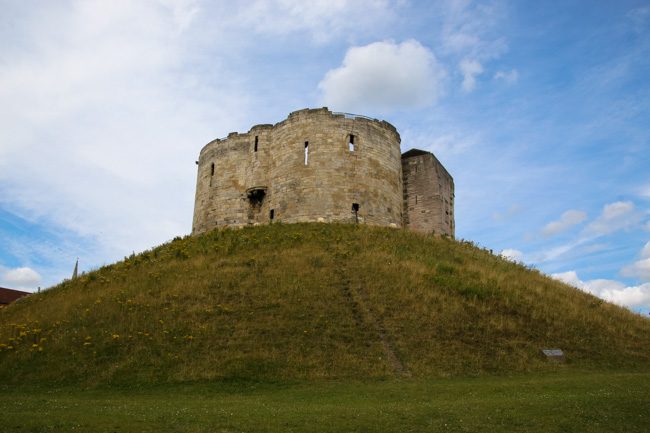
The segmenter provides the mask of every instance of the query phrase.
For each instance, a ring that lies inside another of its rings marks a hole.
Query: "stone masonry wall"
[[[333,113],[323,108],[302,110],[291,113],[287,119],[274,125],[256,125],[247,133],[230,133],[227,138],[210,142],[202,150],[199,158],[193,226],[193,234],[205,232],[217,227],[238,226],[276,221],[291,222],[322,221],[357,221],[375,225],[402,227],[403,192],[400,136],[394,127],[385,121]],[[352,135],[354,143],[353,150],[349,142]],[[305,148],[309,153],[305,164]]]
[[[440,234],[454,237],[455,233],[454,202],[454,184],[451,176],[432,153],[414,149],[402,155],[402,167],[404,190],[404,227],[419,232]]]

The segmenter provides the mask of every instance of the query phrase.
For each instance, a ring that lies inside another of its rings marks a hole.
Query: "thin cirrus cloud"
[[[241,2],[236,19],[242,26],[260,34],[285,36],[290,34],[303,33],[307,34],[310,39],[319,44],[325,43],[345,35],[356,35],[370,33],[375,29],[382,28],[385,23],[391,22],[395,15],[392,4],[386,0],[312,0],[307,2],[300,0],[256,0],[251,2]]]
[[[576,238],[566,243],[546,249],[532,255],[540,262],[546,262],[557,260],[566,254],[601,237],[623,230],[631,229],[640,223],[641,217],[634,204],[629,201],[619,201],[612,203],[606,204],[597,218],[584,227]],[[581,211],[571,210],[564,213],[559,220],[549,223],[542,229],[542,233],[548,237],[559,233],[571,227],[584,221]]]
[[[476,82],[477,76],[484,72],[483,66],[479,62],[475,60],[464,59],[460,62],[459,66],[462,76],[463,74],[462,89],[466,92],[470,92],[474,90],[476,86]]]
[[[494,79],[497,80],[501,80],[508,84],[513,84],[517,82],[519,77],[519,72],[515,69],[513,69],[509,71],[501,71],[503,70],[497,71],[494,75]]]
[[[400,43],[388,40],[350,48],[345,55],[342,65],[335,69],[328,71],[318,86],[322,93],[322,99],[325,104],[338,110],[383,112],[394,109],[423,107],[433,104],[441,94],[443,82],[446,75],[445,68],[439,64],[432,51],[415,40],[410,40]]]
[[[508,47],[505,39],[497,35],[499,24],[503,21],[504,12],[500,2],[493,1],[473,3],[468,1],[448,1],[442,11],[444,18],[441,39],[441,47],[444,52],[460,58],[458,69],[462,77],[461,88],[465,93],[469,93],[476,89],[478,77],[484,73],[488,62],[499,58],[507,51]],[[517,79],[515,70],[513,79]],[[510,79],[510,75],[503,77]]]
[[[599,217],[588,225],[585,229],[585,234],[593,236],[600,236],[609,234],[621,230],[629,228],[639,222],[641,217],[636,211],[634,203],[630,201],[618,201],[604,206],[603,210]]]
[[[650,281],[650,242],[647,242],[643,248],[640,253],[640,260],[636,261],[632,264],[625,267],[621,270],[621,275],[628,277],[635,277],[643,281]]]
[[[585,212],[577,210],[569,210],[564,212],[558,220],[550,222],[542,229],[542,233],[547,237],[552,236],[558,234],[567,230],[571,227],[581,223],[586,220],[587,216]]]

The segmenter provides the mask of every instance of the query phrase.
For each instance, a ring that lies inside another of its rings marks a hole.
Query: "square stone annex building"
[[[198,234],[220,227],[238,227],[276,222],[349,222],[404,228],[420,232],[454,236],[454,185],[452,177],[432,153],[416,149],[400,154],[400,133],[388,122],[357,115],[330,112],[327,108],[296,110],[280,123],[255,125],[246,133],[231,132],[226,138],[211,141],[200,151],[192,234]]]

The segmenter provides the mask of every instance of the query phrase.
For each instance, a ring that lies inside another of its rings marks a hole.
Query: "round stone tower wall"
[[[193,233],[201,233],[219,227],[275,222],[339,221],[402,226],[402,208],[403,204],[402,171],[399,135],[393,126],[384,121],[333,113],[324,108],[301,110],[290,114],[288,118],[275,125],[257,125],[245,134],[231,133],[227,138],[213,141],[204,147],[200,153],[193,227]]]

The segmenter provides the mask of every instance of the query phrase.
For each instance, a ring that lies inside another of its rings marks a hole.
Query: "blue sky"
[[[386,119],[401,131],[403,152],[414,147],[433,151],[455,178],[457,236],[533,266],[582,289],[645,314],[650,310],[650,19],[650,3],[638,1],[487,2],[457,1],[432,2],[368,0],[287,0],[227,2],[192,0],[16,2],[0,0],[3,13],[0,17],[0,285],[31,290],[52,285],[70,275],[77,256],[82,270],[90,270],[191,231],[197,155],[203,144],[234,131],[247,131],[253,124],[278,122],[297,109],[320,106]]]

